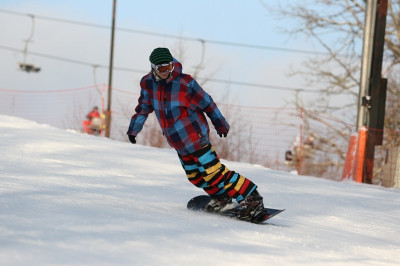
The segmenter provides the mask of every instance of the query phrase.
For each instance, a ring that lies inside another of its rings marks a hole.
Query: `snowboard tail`
[[[198,211],[204,212],[212,214],[215,214],[227,217],[234,218],[238,219],[237,214],[240,210],[240,206],[236,204],[229,204],[233,206],[230,207],[228,206],[224,208],[224,210],[217,212],[209,212],[205,210],[205,208],[210,201],[212,199],[207,195],[201,195],[193,198],[187,203],[187,207],[189,210]],[[284,209],[280,209],[264,208],[264,210],[266,214],[264,216],[258,217],[254,220],[249,220],[248,222],[256,223],[260,223],[264,222],[280,213],[284,211]],[[244,220],[242,221],[246,221],[248,220]]]

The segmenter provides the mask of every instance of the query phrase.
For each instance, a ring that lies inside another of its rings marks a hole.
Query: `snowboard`
[[[239,205],[234,203],[227,205],[222,211],[216,212],[209,212],[205,211],[205,206],[210,202],[211,198],[207,195],[202,195],[192,198],[187,204],[187,208],[190,210],[204,212],[223,216],[237,219],[239,220],[236,216],[237,212],[241,209]],[[284,209],[280,209],[264,208],[267,214],[264,216],[254,220],[240,220],[244,221],[259,224],[264,222],[280,213],[284,211]]]

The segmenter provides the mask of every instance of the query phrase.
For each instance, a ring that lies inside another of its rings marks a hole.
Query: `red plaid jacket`
[[[185,155],[193,153],[210,143],[209,138],[209,127],[204,112],[208,116],[219,134],[227,133],[229,129],[229,125],[214,102],[210,95],[205,92],[193,78],[189,75],[182,73],[182,65],[174,58],[174,69],[170,78],[166,80],[156,80],[154,74],[150,73],[143,77],[140,83],[141,89],[141,94],[138,100],[138,104],[135,110],[136,112],[132,117],[127,134],[136,136],[141,131],[146,120],[149,114],[154,111],[161,127],[163,133],[171,147],[175,148],[181,155]]]

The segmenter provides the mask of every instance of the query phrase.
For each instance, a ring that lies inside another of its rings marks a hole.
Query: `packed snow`
[[[0,242],[0,265],[284,265],[400,265],[400,190],[349,182],[337,182],[271,170],[257,165],[224,161],[227,167],[240,173],[258,184],[266,206],[287,209],[282,213],[271,219],[268,224],[257,225],[215,215],[188,211],[186,205],[191,197],[204,193],[188,182],[174,150],[152,148],[63,130],[14,117],[0,115]]]

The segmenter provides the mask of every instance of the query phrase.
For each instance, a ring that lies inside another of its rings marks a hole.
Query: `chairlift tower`
[[[384,51],[385,33],[387,10],[388,0],[366,0],[366,13],[363,51],[359,100],[357,123],[357,131],[363,126],[368,127],[367,139],[365,146],[365,154],[363,172],[363,183],[372,183],[374,161],[375,145],[382,145],[384,124],[387,84],[387,79],[382,77],[382,64]]]

